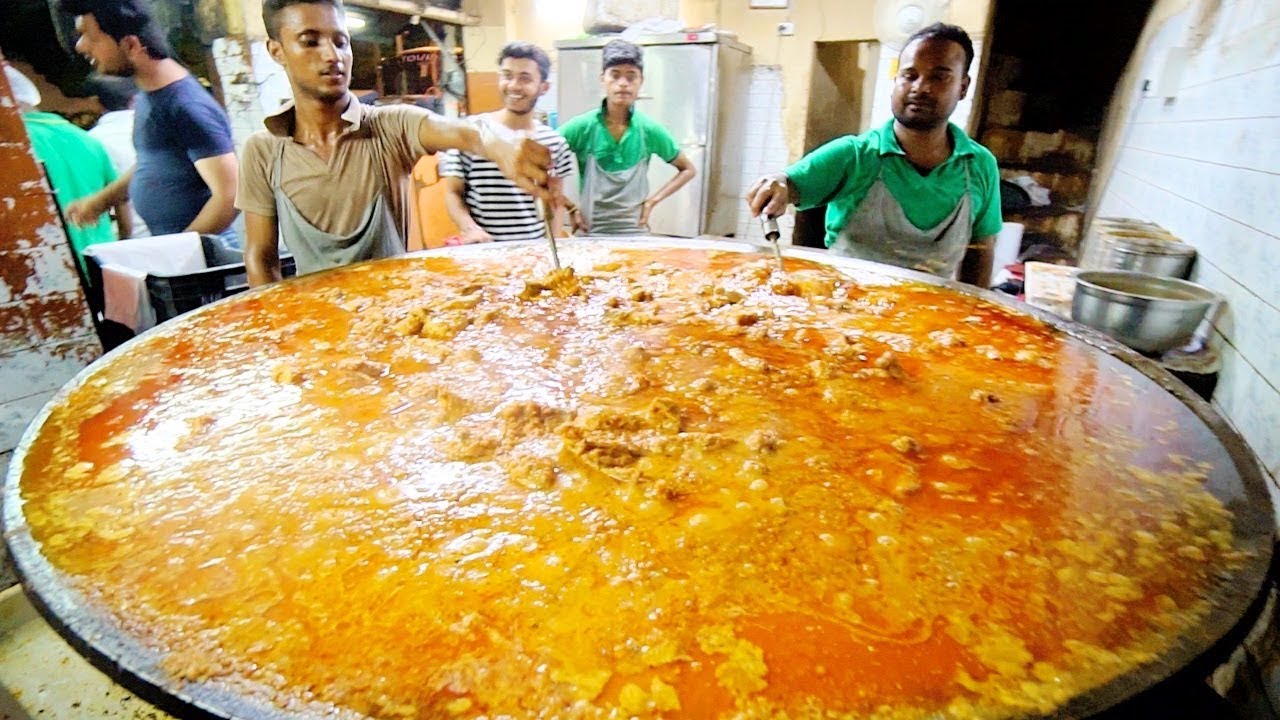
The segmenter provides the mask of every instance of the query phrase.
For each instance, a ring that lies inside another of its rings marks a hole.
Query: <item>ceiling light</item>
[[[352,31],[364,28],[367,24],[366,19],[360,15],[348,12],[345,17],[347,28]]]

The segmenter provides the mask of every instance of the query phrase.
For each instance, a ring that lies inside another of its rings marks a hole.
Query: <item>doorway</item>
[[[995,154],[1004,180],[1016,182],[1031,191],[1012,202],[1005,196],[1005,221],[1024,224],[1022,251],[1039,244],[1048,256],[1075,257],[1081,240],[1099,137],[1114,90],[1144,27],[1154,0],[1054,0],[1050,2],[996,0],[978,131],[979,140]]]
[[[870,117],[876,68],[879,60],[880,44],[875,40],[815,42],[804,140],[804,154],[838,137],[864,132]],[[823,248],[825,233],[825,205],[797,213],[793,239],[795,245]]]

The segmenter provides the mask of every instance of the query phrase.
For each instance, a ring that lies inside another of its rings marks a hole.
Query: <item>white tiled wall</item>
[[[783,93],[782,72],[779,66],[758,65],[753,67],[749,96],[749,108],[742,166],[742,178],[740,198],[744,198],[751,184],[762,175],[783,170],[788,163],[788,153],[783,131]],[[744,200],[740,205],[737,230],[737,238],[760,242],[764,242],[763,231],[759,220],[751,217]],[[778,220],[784,243],[789,242],[795,216],[789,213]]]
[[[1280,191],[1280,44],[1280,5],[1266,0],[1227,0],[1205,28],[1207,39],[1193,54],[1179,80],[1176,97],[1169,99],[1136,95],[1113,172],[1099,208],[1099,215],[1132,216],[1156,221],[1197,247],[1199,256],[1192,279],[1224,294],[1230,306],[1217,324],[1217,344],[1223,355],[1223,368],[1213,402],[1253,447],[1271,479],[1273,498],[1280,498],[1280,381]],[[1140,63],[1140,78],[1157,78],[1169,48],[1188,45],[1192,36],[1188,11],[1161,28]]]

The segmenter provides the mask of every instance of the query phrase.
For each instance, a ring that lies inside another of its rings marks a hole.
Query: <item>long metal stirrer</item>
[[[552,264],[559,270],[559,252],[556,251],[556,232],[552,231],[552,218],[547,207],[547,202],[539,197],[538,202],[538,213],[543,219],[543,224],[547,231],[547,242],[552,250]]]
[[[552,216],[544,198],[538,197],[535,202],[538,213],[544,219],[544,227],[549,246],[554,269],[558,270],[562,268],[558,254],[556,241],[552,227]]]
[[[765,237],[772,245],[779,271],[784,271],[783,258],[780,247],[780,230],[776,218],[772,216],[765,216],[762,220],[762,224]]]

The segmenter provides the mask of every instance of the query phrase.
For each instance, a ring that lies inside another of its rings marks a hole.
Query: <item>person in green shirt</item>
[[[72,202],[101,190],[118,177],[103,145],[83,130],[57,114],[35,110],[41,101],[40,92],[29,79],[14,67],[5,62],[4,69],[21,111],[21,116],[35,155],[42,165],[59,207],[65,210]],[[79,266],[84,270],[83,250],[90,245],[117,240],[117,235],[109,217],[104,215],[95,224],[83,227],[67,224],[66,231]],[[125,201],[115,208],[121,238],[131,234],[129,205]]]
[[[696,169],[667,130],[634,107],[643,82],[643,56],[640,47],[622,40],[612,40],[603,49],[601,83],[605,96],[600,107],[569,120],[559,129],[577,158],[580,174],[580,204],[571,213],[576,229],[595,235],[640,235],[648,233],[648,220],[655,206],[695,178]],[[649,159],[654,154],[677,168],[677,174],[650,197],[647,177]]]
[[[862,135],[842,137],[823,145],[782,172],[760,178],[751,187],[746,198],[753,215],[778,216],[792,203],[803,209],[827,205],[825,241],[831,252],[949,277],[958,272],[959,279],[986,288],[989,282],[991,245],[1002,224],[997,163],[992,154],[947,120],[969,88],[968,68],[975,54],[969,36],[959,27],[937,23],[915,33],[902,49],[891,99],[894,119]]]

